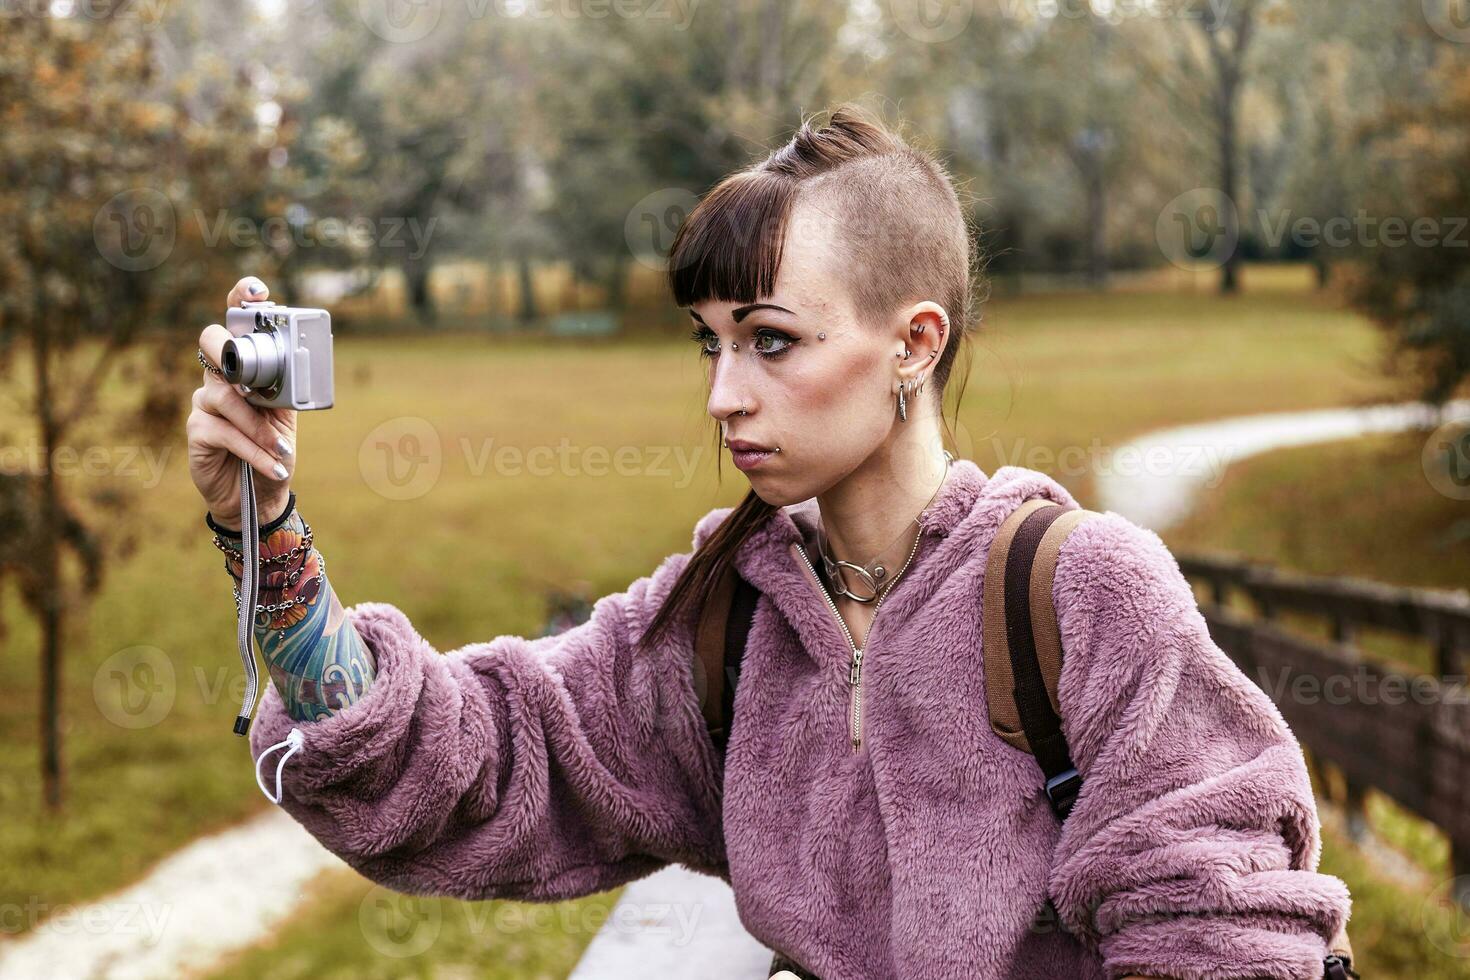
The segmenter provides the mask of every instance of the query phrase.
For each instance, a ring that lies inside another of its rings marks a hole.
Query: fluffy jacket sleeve
[[[612,888],[676,861],[715,874],[723,858],[714,756],[698,705],[692,673],[692,629],[678,628],[654,650],[634,650],[634,637],[651,618],[691,555],[674,554],[624,591],[599,598],[589,620],[559,635],[530,639],[505,634],[441,654],[422,638],[401,611],[389,603],[365,602],[347,609],[351,622],[376,657],[377,676],[360,701],[318,722],[293,722],[273,685],[267,690],[249,738],[253,757],[297,727],[305,740],[283,769],[280,805],[320,841],[367,878],[404,893],[556,901]],[[279,750],[265,761],[267,784],[273,781]]]
[[[1112,978],[1133,974],[1181,980],[1320,977],[1328,941],[1349,915],[1350,897],[1342,880],[1317,872],[1321,831],[1301,748],[1274,704],[1213,641],[1188,581],[1158,535],[1108,510],[1074,528],[1059,556],[1053,590],[1065,655],[1058,693],[1064,729],[1084,785],[1058,840],[1050,883],[1053,901],[1066,927],[1098,950]]]

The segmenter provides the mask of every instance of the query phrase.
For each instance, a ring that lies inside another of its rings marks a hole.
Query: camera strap
[[[240,492],[243,565],[237,623],[237,636],[240,655],[246,676],[246,687],[241,710],[234,723],[234,734],[244,737],[248,732],[258,692],[259,675],[253,648],[253,625],[259,590],[259,523],[252,469],[248,462],[240,459]]]
[[[248,734],[258,693],[259,675],[253,647],[253,626],[259,590],[259,525],[252,469],[248,462],[240,460],[242,547],[243,563],[237,624],[239,651],[246,678],[246,688],[242,705],[233,727],[235,734],[244,736]],[[262,792],[274,803],[279,804],[282,796],[281,777],[286,761],[304,746],[304,734],[294,726],[285,739],[263,750],[256,760],[256,780]],[[278,760],[275,775],[275,794],[271,793],[262,778],[261,766],[272,752],[281,748],[287,749]]]

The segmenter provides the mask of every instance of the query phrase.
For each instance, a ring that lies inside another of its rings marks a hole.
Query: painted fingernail
[[[248,287],[248,291],[253,295],[258,295],[263,293],[267,290],[263,283],[258,280],[253,280]]]
[[[278,480],[284,480],[288,477],[288,472],[284,466],[278,462],[273,465],[273,473]]]
[[[278,436],[277,441],[277,446],[278,454],[282,456],[288,456],[292,454],[292,449],[289,443],[282,437]]]

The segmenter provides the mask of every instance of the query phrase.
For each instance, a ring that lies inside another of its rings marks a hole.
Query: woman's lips
[[[746,450],[732,449],[731,452],[734,464],[743,471],[751,470],[777,454],[773,451],[763,450]]]

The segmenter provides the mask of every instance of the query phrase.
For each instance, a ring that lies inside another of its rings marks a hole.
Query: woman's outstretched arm
[[[685,624],[651,649],[636,648],[635,640],[655,613],[693,552],[667,556],[654,572],[597,601],[589,620],[559,634],[531,639],[506,634],[441,653],[425,640],[398,607],[375,601],[347,607],[344,621],[360,640],[375,675],[351,703],[299,726],[283,694],[295,688],[276,684],[266,690],[249,737],[255,759],[297,727],[301,744],[282,769],[280,805],[322,843],[365,876],[398,891],[476,899],[562,900],[615,887],[673,862],[724,875],[717,759],[700,708],[693,678],[693,623]]]
[[[1111,975],[1185,978],[1211,976],[1293,978],[1320,976],[1329,941],[1350,915],[1350,897],[1342,880],[1318,872],[1320,826],[1301,748],[1270,698],[1215,645],[1189,583],[1158,535],[1109,511],[1076,527],[1059,555],[1053,593],[1066,656],[1058,691],[1063,726],[1084,784],[1057,844],[1049,890],[1064,924],[1099,950]]]
[[[297,721],[315,721],[357,702],[374,679],[375,665],[371,652],[351,624],[325,573],[325,563],[308,526],[294,505],[294,494],[279,525],[261,534],[259,605],[282,607],[255,615],[254,636],[288,716]],[[218,522],[212,522],[238,597],[243,571],[240,532]]]

